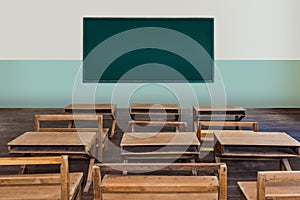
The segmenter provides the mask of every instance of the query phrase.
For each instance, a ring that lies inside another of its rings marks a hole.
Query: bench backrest
[[[258,130],[258,123],[256,122],[242,122],[220,121],[199,121],[198,123],[197,134],[198,138],[200,138],[204,136],[202,132],[203,132],[204,128],[207,127],[206,129],[208,129],[208,127],[218,127],[222,129],[223,129],[223,127],[229,128],[230,127],[240,130],[244,128],[248,128],[250,127],[253,131],[257,132]],[[207,131],[206,132],[207,134]]]
[[[208,171],[210,170],[214,172],[218,172],[218,199],[225,200],[227,195],[227,169],[226,164],[222,163],[172,163],[168,164],[164,163],[111,163],[107,164],[98,164],[94,165],[93,170],[94,195],[94,200],[98,200],[102,199],[102,193],[101,188],[102,176],[101,172],[112,173],[117,171],[122,172],[131,172],[135,174],[139,173],[150,172],[155,174],[156,170],[158,172],[165,171],[169,172],[192,171]],[[196,176],[191,176],[190,178],[191,180]],[[153,176],[149,174],[145,176]],[[127,176],[125,175],[118,175],[121,176]],[[121,192],[123,191],[118,191]]]
[[[181,127],[182,127],[182,131],[187,131],[188,127],[187,126],[187,122],[181,122],[175,121],[177,122],[171,121],[129,121],[128,124],[129,129],[131,132],[135,132],[135,126],[141,126],[146,127],[150,126],[155,127],[175,127],[176,132],[178,132],[180,128]]]
[[[44,185],[49,184],[56,185],[60,185],[61,191],[61,200],[69,200],[70,193],[69,192],[69,175],[68,156],[62,156],[60,157],[22,157],[4,158],[0,158],[0,166],[26,165],[60,165],[60,174],[54,177],[53,176],[49,177],[45,176],[35,177],[23,175],[9,176],[4,175],[0,176],[0,186],[19,185]]]
[[[103,130],[103,116],[101,115],[75,115],[69,114],[67,115],[61,114],[59,115],[36,115],[35,118],[35,131],[40,132],[90,132],[102,132]],[[95,128],[80,128],[78,127],[74,128],[70,127],[64,128],[56,128],[58,127],[52,128],[46,128],[41,126],[41,122],[43,122],[44,121],[49,121],[47,122],[54,121],[67,121],[71,122],[75,121],[97,121],[97,127]]]
[[[299,191],[297,194],[293,195],[293,191],[292,190],[287,194],[280,194],[272,196],[272,195],[266,193],[267,187],[273,184],[282,184],[287,185],[287,187],[297,184],[299,189],[300,181],[300,171],[267,171],[263,172],[258,172],[257,185],[257,199],[260,200],[265,200],[267,195],[268,199],[300,199],[300,196]]]

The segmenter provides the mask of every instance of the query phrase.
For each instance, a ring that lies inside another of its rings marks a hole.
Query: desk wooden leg
[[[128,172],[126,171],[122,171],[123,176],[124,175],[127,175]],[[128,163],[128,159],[126,159],[128,158],[124,159],[123,163],[124,161],[124,163]]]
[[[215,157],[215,162],[217,163],[221,163],[221,161],[220,157]]]
[[[236,122],[239,121],[239,115],[235,115],[235,120]]]
[[[21,165],[19,170],[19,174],[24,174],[26,170],[26,165]]]
[[[90,158],[89,166],[88,170],[88,174],[86,184],[84,188],[84,191],[82,192],[87,193],[89,190],[90,186],[92,182],[92,174],[93,166],[95,162],[95,159],[94,158]]]
[[[292,171],[292,169],[288,160],[289,159],[281,159],[280,162],[280,170],[282,171],[286,171],[284,170],[288,171]]]
[[[194,121],[194,131],[197,131],[198,127],[198,121]]]
[[[135,126],[136,125],[132,124],[130,126],[129,124],[128,130],[131,132],[135,132]]]
[[[72,128],[74,125],[74,121],[72,120],[70,120],[68,124],[68,128]]]
[[[240,121],[240,118],[237,114],[235,117],[235,121],[237,122]],[[235,128],[236,130],[240,130],[242,129],[238,126],[236,126]]]
[[[197,176],[197,170],[192,170],[192,174],[195,176]],[[191,159],[191,163],[195,163],[195,159]]]
[[[111,130],[110,138],[114,138],[113,137],[115,133],[116,121],[115,119],[114,119],[113,118]]]

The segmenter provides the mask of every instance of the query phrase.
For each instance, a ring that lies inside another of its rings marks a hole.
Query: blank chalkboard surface
[[[83,82],[92,83],[142,82],[212,82],[214,71],[214,18],[112,18],[83,18]]]

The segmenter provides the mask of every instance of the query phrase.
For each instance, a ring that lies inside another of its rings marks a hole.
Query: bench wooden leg
[[[75,200],[82,200],[82,188],[83,187],[79,186],[79,189]]]
[[[114,134],[115,135],[116,121],[117,120],[113,119],[112,124],[111,131],[110,138],[113,138]]]
[[[221,161],[220,157],[214,156],[215,162],[217,163],[221,163]],[[214,174],[217,176],[219,174],[219,170],[214,170]]]
[[[84,191],[82,192],[87,193],[89,190],[90,186],[92,182],[92,174],[93,166],[95,162],[95,159],[94,158],[90,158],[89,166],[88,170],[88,174],[86,184],[84,188]]]
[[[286,171],[284,170],[288,171],[292,171],[292,169],[288,160],[289,159],[281,159],[280,162],[280,170],[282,171]]]

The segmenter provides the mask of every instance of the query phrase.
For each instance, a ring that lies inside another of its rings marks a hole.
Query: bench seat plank
[[[58,184],[55,185],[50,183],[49,184],[45,184],[37,185],[36,184],[28,185],[0,185],[0,199],[13,200],[50,200],[61,200],[61,186]],[[78,187],[81,183],[83,174],[81,173],[70,173],[70,200],[74,200],[78,192]],[[51,176],[56,177],[60,174],[30,174],[26,176],[26,177],[31,177],[37,180],[41,177],[45,177],[50,178]],[[3,175],[2,178],[7,177],[6,179],[11,179],[16,178],[21,176],[25,177],[25,176],[25,175]]]
[[[273,185],[266,188],[266,198],[271,200],[272,199],[276,200],[277,199],[294,199],[292,200],[300,199],[300,192],[299,187],[300,189],[300,184],[290,183],[279,183],[277,184],[273,184]],[[240,187],[243,194],[246,198],[248,200],[257,200],[257,183],[255,182],[238,182],[239,187]]]
[[[124,199],[125,196],[127,198],[125,199],[136,200],[153,200],[157,199],[162,200],[186,200],[184,199],[193,200],[198,200],[202,199],[209,200],[217,200],[218,198],[218,193],[216,192],[213,192],[209,193],[175,193],[177,194],[171,193],[104,193],[103,196],[103,200],[117,200]]]
[[[105,175],[102,182],[101,186],[102,192],[174,192],[178,193],[181,192],[193,192],[191,193],[219,191],[218,190],[219,185],[217,177],[213,176],[196,176],[192,178],[188,176],[154,176],[132,175],[125,176],[111,175]]]

